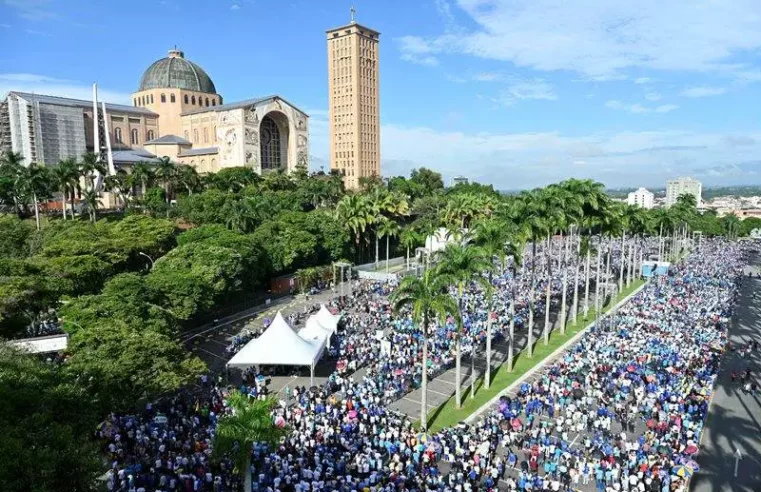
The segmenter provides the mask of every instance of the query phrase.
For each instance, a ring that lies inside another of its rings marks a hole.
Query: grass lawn
[[[561,335],[559,329],[551,332],[548,345],[544,345],[541,333],[535,342],[533,356],[529,358],[522,351],[514,356],[514,372],[508,372],[505,364],[492,371],[491,387],[487,389],[483,388],[484,381],[482,377],[475,382],[475,397],[470,399],[470,386],[463,387],[463,405],[461,409],[455,409],[454,396],[428,414],[428,429],[432,432],[454,425],[462,421],[489,401],[502,390],[520,378],[529,370],[541,362],[575,335],[586,328],[595,318],[594,309],[590,309],[587,317],[579,317],[576,324],[568,324],[565,335]],[[604,313],[622,299],[644,284],[644,280],[635,280],[629,287],[624,289],[618,296],[600,310]]]

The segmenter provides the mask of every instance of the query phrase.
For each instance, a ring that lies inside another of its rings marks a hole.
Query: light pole
[[[143,252],[138,252],[138,254],[143,256],[147,258],[150,261],[151,265],[151,271],[155,264],[155,263],[153,259],[150,256]]]

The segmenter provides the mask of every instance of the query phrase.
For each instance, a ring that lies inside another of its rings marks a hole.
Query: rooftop
[[[171,144],[182,145],[191,145],[191,143],[183,138],[175,135],[166,135],[159,138],[148,141],[143,145],[167,145]]]
[[[186,157],[199,155],[203,155],[214,154],[218,153],[218,147],[207,147],[209,148],[204,148],[190,149],[179,154],[179,157]]]
[[[56,96],[36,94],[16,91],[11,91],[8,95],[15,95],[31,102],[53,105],[72,107],[80,107],[84,109],[92,109],[93,102],[89,101]],[[106,110],[110,112],[129,113],[147,116],[157,116],[159,115],[147,109],[143,108],[126,105],[105,103]]]
[[[210,112],[226,111],[254,106],[276,100],[280,100],[301,112],[303,114],[308,117],[309,115],[285,99],[277,95],[271,95],[266,97],[250,99],[216,106],[195,109],[181,113],[182,116]]]

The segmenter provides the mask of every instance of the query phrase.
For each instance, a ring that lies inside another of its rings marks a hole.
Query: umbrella
[[[691,455],[697,453],[698,449],[698,447],[693,444],[689,444],[685,449],[684,452]]]
[[[651,429],[656,426],[656,421],[653,419],[649,419],[648,421],[647,419],[646,426]]]
[[[583,397],[584,396],[584,392],[582,389],[578,388],[577,388],[572,391],[573,398],[579,399]]]
[[[286,423],[285,420],[282,416],[278,416],[275,421],[275,425],[279,428],[284,428]]]
[[[700,470],[700,465],[699,467],[698,463],[693,460],[689,460],[683,465],[692,469],[694,473]]]
[[[523,424],[520,419],[516,418],[515,418],[511,420],[511,425],[514,430],[516,430],[520,429],[523,425]]]
[[[653,375],[650,375],[646,377],[647,382],[649,382],[651,383],[655,381],[656,379],[657,378]]]
[[[635,365],[630,365],[627,367],[627,371],[631,373],[633,373],[637,370]]]
[[[357,417],[357,412],[354,410],[352,410],[348,412],[348,418],[351,419],[356,419]]]
[[[670,449],[669,447],[664,445],[659,445],[661,446],[658,446],[657,450],[659,454],[669,454],[671,450]]]
[[[684,478],[688,478],[692,476],[694,472],[694,470],[693,469],[689,467],[684,465],[680,465],[673,468],[672,471],[675,475]]]

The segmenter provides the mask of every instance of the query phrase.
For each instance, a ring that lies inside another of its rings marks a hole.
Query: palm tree
[[[406,264],[405,270],[409,270],[410,266],[410,250],[416,246],[420,241],[420,236],[411,225],[405,228],[401,231],[400,238],[400,244],[406,248]]]
[[[5,151],[0,158],[0,173],[4,182],[7,184],[4,193],[4,200],[12,201],[17,215],[22,216],[22,204],[25,208],[26,198],[23,194],[25,192],[21,187],[17,186],[17,182],[24,169],[23,165],[24,157],[20,152]]]
[[[25,192],[26,196],[31,196],[33,204],[37,231],[41,229],[41,225],[39,209],[39,199],[50,195],[53,183],[49,168],[32,162],[28,167],[24,168],[17,174],[16,186]]]
[[[60,161],[56,167],[52,169],[52,175],[55,187],[62,195],[62,209],[63,219],[66,220],[67,216],[67,198],[69,194],[69,189],[73,195],[76,184],[77,176],[77,163],[72,159],[66,159],[61,161]]]
[[[119,170],[113,175],[107,176],[104,181],[104,185],[106,190],[115,194],[117,198],[122,204],[123,207],[126,207],[129,195],[129,176],[123,170]]]
[[[541,192],[540,199],[542,202],[542,211],[545,216],[546,231],[547,237],[546,259],[547,263],[547,279],[545,303],[545,319],[543,333],[544,345],[549,344],[550,322],[551,294],[552,280],[552,237],[555,231],[561,230],[566,222],[564,204],[565,194],[559,186],[555,185],[549,185]]]
[[[514,338],[515,316],[515,304],[517,297],[516,293],[518,269],[522,264],[523,253],[525,245],[525,240],[523,236],[520,232],[515,232],[506,245],[506,255],[512,258],[511,265],[512,274],[511,283],[510,318],[508,348],[508,371],[512,372],[514,365]]]
[[[98,207],[101,205],[100,196],[100,191],[94,188],[88,188],[82,192],[83,208],[87,210],[90,217],[90,220],[94,223],[96,220],[96,215]]]
[[[130,177],[131,182],[133,187],[140,183],[141,187],[141,193],[143,196],[146,192],[149,184],[153,178],[153,171],[148,163],[144,162],[138,162],[132,166]]]
[[[527,349],[527,357],[533,357],[533,339],[534,313],[535,309],[536,273],[537,254],[536,250],[538,240],[546,234],[550,229],[547,222],[543,203],[543,199],[539,190],[521,193],[519,205],[520,210],[519,214],[523,219],[523,226],[527,230],[532,242],[531,273],[529,300],[529,315]]]
[[[446,281],[438,273],[435,269],[428,269],[421,277],[413,276],[404,277],[399,286],[389,297],[396,312],[409,307],[413,319],[418,325],[423,336],[422,371],[422,383],[421,414],[420,419],[423,430],[427,429],[427,385],[428,339],[432,321],[437,320],[443,322],[448,314],[452,314],[459,324],[460,313],[457,304],[447,291]]]
[[[190,195],[201,186],[201,180],[195,168],[188,165],[181,164],[176,166],[176,176],[177,184],[185,188]]]
[[[99,155],[89,152],[84,154],[80,163],[79,164],[79,171],[81,176],[85,178],[86,184],[88,188],[92,188],[96,187],[95,181],[97,176],[102,176],[106,174],[106,167],[99,160]]]
[[[401,229],[399,225],[394,221],[390,219],[384,217],[378,229],[378,233],[380,237],[386,237],[386,274],[389,270],[390,237],[397,237]]]
[[[377,269],[379,262],[379,229],[386,214],[391,216],[398,215],[409,215],[409,206],[407,200],[399,194],[394,194],[390,193],[384,188],[380,186],[375,186],[367,196],[368,201],[373,217],[372,224],[375,225],[375,263]]]
[[[376,217],[371,207],[364,195],[354,194],[344,196],[339,202],[335,211],[337,218],[352,234],[355,238],[355,242],[358,256],[360,256],[360,247],[362,235],[366,231],[367,227],[373,224]]]
[[[160,162],[156,166],[154,172],[155,178],[161,182],[165,193],[167,203],[170,203],[170,190],[172,181],[176,179],[177,173],[176,165],[171,161],[169,157],[165,156],[160,158]]]
[[[458,304],[460,310],[464,309],[464,291],[466,284],[475,279],[485,286],[481,273],[491,268],[492,262],[487,259],[482,249],[474,246],[465,246],[451,242],[441,251],[436,254],[438,265],[436,269],[441,276],[456,287]],[[457,330],[455,337],[456,349],[456,404],[459,409],[462,405],[461,396],[461,342],[464,328],[460,319],[458,319]],[[471,353],[471,360],[473,363],[474,353]],[[475,347],[475,338],[472,345]],[[470,376],[473,377],[473,371]]]
[[[267,399],[263,400],[251,399],[239,392],[235,391],[227,397],[227,405],[231,412],[221,417],[215,431],[213,447],[213,452],[218,459],[227,456],[232,455],[236,468],[241,475],[244,486],[244,491],[250,492],[252,488],[251,471],[250,473],[252,448],[255,443],[265,443],[269,445],[276,445],[288,432],[287,428],[275,426],[272,416],[272,409],[278,405],[274,399]]]
[[[496,256],[503,271],[504,271],[507,256],[506,251],[506,245],[509,240],[507,225],[499,222],[495,219],[488,219],[478,223],[475,229],[475,244],[481,247],[490,260]],[[492,330],[493,317],[496,315],[495,310],[494,295],[490,295],[487,297],[489,304],[489,311],[487,323],[486,348],[486,361],[485,388],[490,388],[491,370],[491,352]],[[488,285],[493,287],[493,282],[494,264],[488,271]]]

